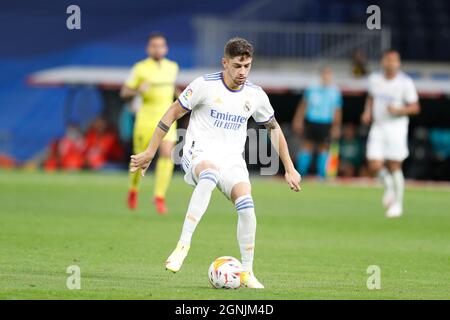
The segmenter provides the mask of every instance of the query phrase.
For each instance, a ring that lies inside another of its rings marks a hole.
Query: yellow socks
[[[155,180],[155,184],[154,197],[165,198],[166,193],[170,183],[172,176],[174,167],[174,163],[172,162],[171,158],[165,157],[159,157],[156,164]]]
[[[131,172],[129,173],[130,185],[130,190],[137,191],[138,189],[141,178],[141,170],[137,170],[136,172],[132,173]]]

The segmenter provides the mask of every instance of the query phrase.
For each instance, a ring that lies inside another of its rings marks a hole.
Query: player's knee
[[[379,161],[369,161],[369,169],[373,175],[376,175],[383,167],[383,162]]]
[[[230,197],[233,203],[235,203],[238,198],[245,195],[250,195],[251,193],[251,187],[250,183],[246,182],[241,182],[234,185],[231,191]]]
[[[402,163],[397,161],[388,161],[387,164],[388,170],[392,173],[396,171],[401,170],[402,167]]]
[[[216,165],[211,161],[207,160],[203,160],[205,161],[201,161],[195,168],[196,174],[198,177],[203,171],[208,170],[214,170],[218,171],[218,169]]]

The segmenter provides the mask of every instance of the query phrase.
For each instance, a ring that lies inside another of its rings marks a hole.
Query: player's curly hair
[[[253,57],[254,49],[251,43],[245,39],[238,37],[234,37],[227,42],[224,48],[224,53],[225,57],[229,58],[240,57]]]

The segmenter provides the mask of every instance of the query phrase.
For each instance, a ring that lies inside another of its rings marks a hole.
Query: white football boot
[[[383,195],[382,202],[383,206],[386,208],[387,208],[391,207],[394,203],[396,199],[395,198],[395,192],[391,190],[386,190]]]
[[[402,205],[396,202],[390,206],[386,212],[386,217],[389,218],[397,218],[401,216],[403,212],[403,210]]]
[[[168,270],[174,272],[178,272],[181,268],[182,264],[188,253],[190,246],[188,245],[184,245],[179,242],[177,246],[170,256],[167,259],[165,263],[166,270]]]
[[[241,284],[242,287],[244,287],[256,289],[264,289],[264,285],[261,284],[256,278],[253,274],[252,272],[242,272],[240,276]]]

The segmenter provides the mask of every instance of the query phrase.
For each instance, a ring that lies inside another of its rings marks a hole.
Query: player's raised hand
[[[139,87],[138,91],[142,94],[149,90],[151,86],[151,82],[147,81],[143,83],[139,86]]]
[[[291,128],[294,133],[299,135],[302,134],[304,130],[304,126],[303,122],[299,121],[293,121],[291,127]]]
[[[366,111],[363,112],[361,116],[361,122],[365,125],[369,125],[371,122],[372,121],[371,112],[366,110]]]
[[[296,171],[298,170],[292,169],[294,170],[287,171],[285,174],[285,178],[291,189],[292,190],[296,192],[300,191],[301,190],[300,183],[301,179],[301,175]]]
[[[130,168],[130,172],[133,173],[140,169],[142,170],[141,173],[142,176],[145,176],[146,171],[150,165],[151,162],[153,158],[152,159],[151,155],[146,151],[133,155],[131,155]]]
[[[395,116],[399,116],[403,115],[403,113],[401,109],[402,108],[395,107],[391,105],[388,106],[388,111],[391,115]]]

